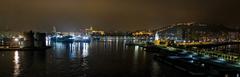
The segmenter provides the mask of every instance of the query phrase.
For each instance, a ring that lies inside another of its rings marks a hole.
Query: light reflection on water
[[[134,59],[133,57],[134,61],[133,59],[134,64],[137,64],[138,59],[139,47],[140,46],[135,46],[134,49],[134,57],[133,55]]]
[[[88,56],[88,52],[89,44],[87,43],[83,43],[83,51],[82,55],[83,57],[87,57]]]
[[[135,69],[139,68],[137,67],[138,63],[138,56],[139,50],[139,46],[135,46],[134,48],[133,61],[133,67],[132,71],[135,72],[137,71]]]
[[[87,77],[188,77],[180,71],[175,69],[170,66],[160,62],[154,61],[151,53],[145,52],[143,48],[138,46],[128,46],[124,45],[130,40],[122,40],[118,39],[111,39],[111,41],[94,41],[90,43],[83,43],[77,42],[71,43],[67,43],[51,42],[52,48],[46,51],[47,52],[41,51],[26,51],[0,52],[1,57],[0,60],[0,77],[7,77],[12,76],[16,77],[20,76],[33,77]],[[2,71],[6,69],[8,71]],[[12,70],[9,73],[8,70]]]
[[[67,49],[67,54],[68,52],[70,56],[68,56],[72,59],[77,58],[86,58],[88,56],[89,52],[89,43],[85,43],[75,42],[74,43],[70,43],[66,45],[67,44],[61,43],[56,43],[56,47],[55,50],[56,48],[56,53],[61,54],[62,54],[62,49]]]
[[[159,75],[159,74],[160,70],[159,72],[160,67],[157,62],[153,62],[152,65],[152,77],[158,77]]]
[[[13,60],[14,64],[14,75],[13,73],[14,77],[18,77],[20,73],[20,66],[19,59],[19,55],[18,51],[15,51],[14,54],[14,62]]]

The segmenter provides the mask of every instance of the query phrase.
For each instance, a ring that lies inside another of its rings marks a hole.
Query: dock
[[[222,60],[217,57],[212,56],[208,57],[205,57],[207,56],[198,52],[190,51],[180,48],[176,48],[168,46],[154,45],[140,44],[134,43],[136,44],[127,44],[125,45],[134,46],[144,47],[146,52],[150,52],[154,54],[154,59],[158,61],[169,65],[175,68],[185,72],[191,75],[196,76],[200,76],[217,75],[228,72],[240,72],[240,65],[236,63],[230,63],[226,60],[227,61]],[[197,70],[192,68],[198,68]],[[214,70],[215,72],[215,73],[213,72]]]

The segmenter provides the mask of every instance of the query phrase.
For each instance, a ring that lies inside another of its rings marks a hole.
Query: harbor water
[[[59,42],[51,43],[52,47],[51,49],[44,51],[0,51],[0,77],[192,77],[186,73],[161,62],[159,62],[153,59],[153,54],[151,53],[145,52],[143,48],[136,46],[125,46],[127,40],[105,40],[103,41],[93,41],[89,43],[76,42],[72,43],[63,43]]]

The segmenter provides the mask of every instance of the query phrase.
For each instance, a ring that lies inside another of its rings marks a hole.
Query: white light
[[[194,56],[192,55],[187,56],[191,58]]]
[[[185,39],[183,42],[186,43]]]
[[[75,37],[75,35],[73,34],[71,34],[69,35]]]
[[[72,38],[68,38],[71,39],[76,39],[76,37],[70,37]]]
[[[220,58],[217,60],[224,61],[226,60],[222,58]]]
[[[197,53],[193,52],[193,55],[197,55]]]
[[[17,38],[15,38],[14,41],[18,42],[20,40]]]
[[[206,66],[204,65],[206,64],[201,64],[202,67]]]
[[[14,61],[16,64],[19,63],[19,55],[18,51],[15,51],[14,56]]]
[[[59,38],[61,36],[58,35],[55,37]]]
[[[155,40],[159,40],[159,36],[157,32],[156,32],[155,36]]]
[[[19,35],[19,38],[23,38],[23,36],[21,35]]]
[[[83,39],[89,39],[89,37],[85,36],[84,35]]]
[[[229,77],[228,74],[225,74],[225,77]]]
[[[82,55],[83,57],[87,57],[88,56],[88,52],[89,46],[87,43],[83,43],[83,51]]]
[[[194,63],[194,60],[191,60],[188,62],[193,63]]]
[[[19,55],[18,51],[15,51],[14,56],[14,77],[18,77],[18,76],[20,73],[20,68],[19,59]]]

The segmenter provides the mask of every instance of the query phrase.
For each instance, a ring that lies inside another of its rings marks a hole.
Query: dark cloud
[[[229,25],[233,25],[237,26],[239,23],[240,14],[239,5],[240,1],[236,0],[144,0],[146,1],[140,0],[0,0],[0,30],[4,30],[8,26],[10,30],[19,31],[30,30],[30,29],[38,31],[51,31],[52,26],[57,26],[58,29],[62,31],[75,31],[86,27],[90,24],[97,28],[106,30],[110,31],[115,29],[121,31],[127,31],[154,27],[153,24],[170,24],[180,22],[192,22],[219,23]],[[147,26],[146,24],[152,24]]]

